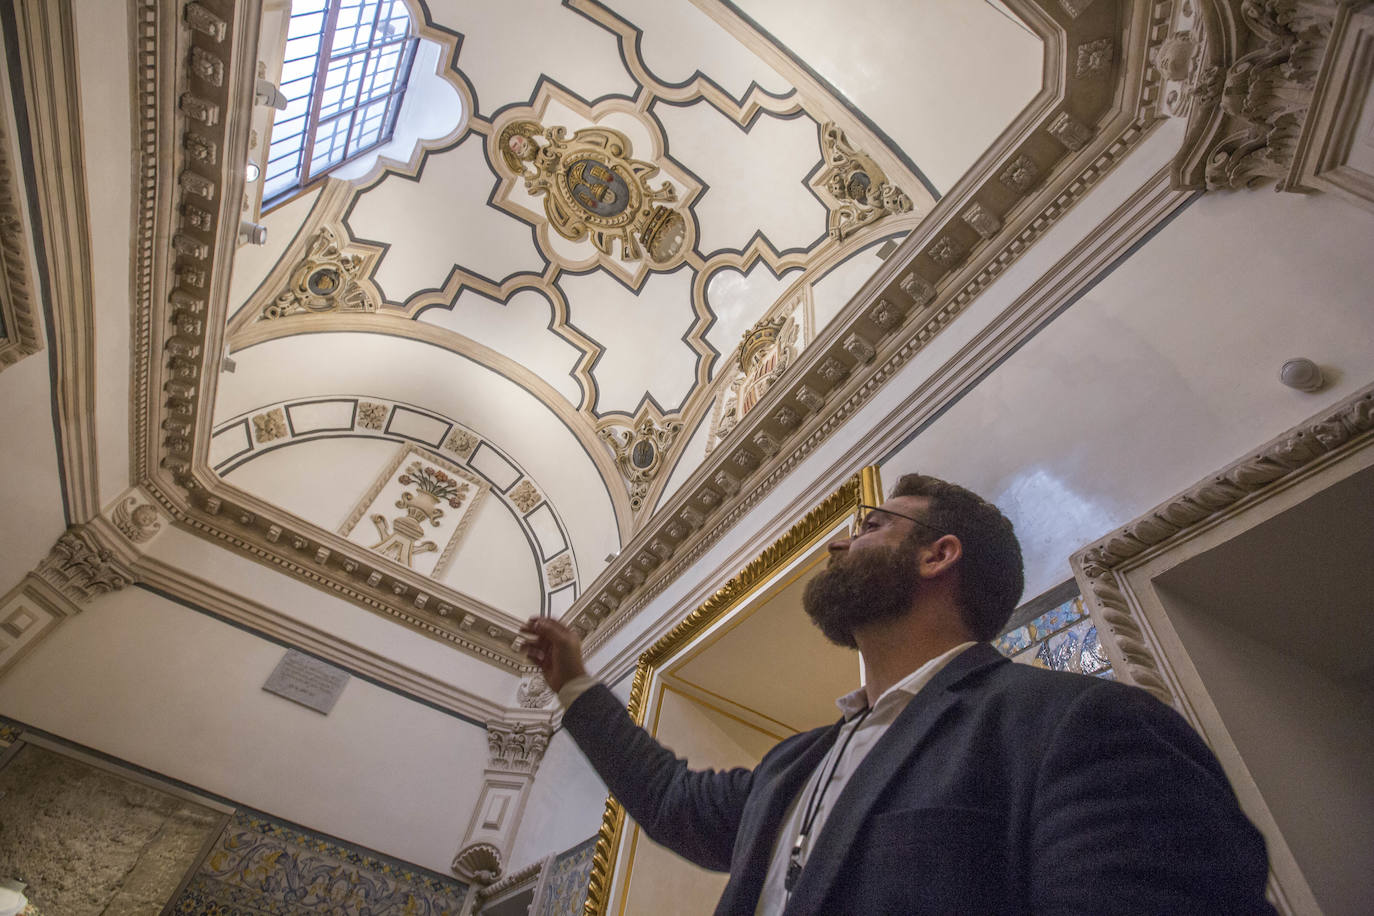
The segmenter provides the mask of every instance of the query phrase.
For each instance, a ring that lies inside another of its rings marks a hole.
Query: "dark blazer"
[[[1263,839],[1241,811],[1217,760],[1182,717],[1141,690],[1096,678],[1047,671],[1011,663],[988,644],[977,644],[955,658],[922,689],[868,754],[837,799],[785,909],[787,916],[850,914],[1272,914],[1263,894],[1268,866]],[[763,884],[773,844],[789,804],[835,740],[840,724],[792,736],[774,747],[754,770],[694,771],[634,724],[609,689],[599,685],[579,697],[564,714],[564,725],[619,801],[651,838],[701,866],[731,872],[717,914],[753,914]]]

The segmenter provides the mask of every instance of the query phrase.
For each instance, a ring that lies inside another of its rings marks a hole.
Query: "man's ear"
[[[952,534],[946,534],[919,549],[918,556],[918,566],[921,577],[927,579],[936,578],[951,569],[962,558],[962,545],[958,537]]]

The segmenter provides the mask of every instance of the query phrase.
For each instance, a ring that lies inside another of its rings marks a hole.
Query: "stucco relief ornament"
[[[312,238],[305,257],[293,268],[288,288],[262,309],[260,320],[271,320],[292,315],[345,311],[352,312],[374,312],[377,304],[359,281],[365,271],[366,259],[361,255],[344,252],[336,235],[329,227],[323,227]]]
[[[415,554],[437,551],[438,547],[433,541],[423,540],[425,520],[437,528],[444,513],[439,503],[446,502],[451,509],[460,509],[470,489],[470,485],[455,480],[443,471],[423,465],[419,462],[412,462],[398,479],[401,484],[416,487],[414,492],[407,490],[395,504],[397,508],[405,510],[405,515],[394,518],[390,524],[382,514],[375,514],[370,517],[377,529],[380,541],[371,548],[409,567]]]
[[[630,501],[632,510],[637,512],[643,507],[650,483],[663,466],[663,459],[684,425],[677,421],[660,421],[647,416],[632,427],[610,426],[598,430],[598,436],[611,447],[617,462],[630,487]]]
[[[796,315],[762,319],[745,333],[735,353],[736,375],[723,394],[721,412],[707,451],[708,455],[724,439],[731,434],[740,421],[767,392],[795,360],[799,351],[798,343],[801,335],[798,319],[802,316],[799,309]]]
[[[889,182],[884,172],[871,158],[851,144],[842,130],[834,122],[828,122],[820,128],[825,170],[820,177],[820,183],[836,202],[829,215],[829,234],[832,239],[841,241],[863,227],[891,214],[907,212],[913,208],[909,196]]]
[[[1289,0],[1243,0],[1240,16],[1258,44],[1228,67],[1223,81],[1219,74],[1208,74],[1211,83],[1206,93],[1199,91],[1199,103],[1209,104],[1216,100],[1227,117],[1224,137],[1208,152],[1204,178],[1208,189],[1250,187],[1268,179],[1277,179],[1282,190],[1299,143],[1325,50],[1330,38],[1337,3]]]
[[[162,525],[157,509],[146,503],[140,503],[136,497],[130,496],[115,506],[111,513],[112,520],[116,527],[126,538],[135,543],[145,543],[161,530]]]
[[[588,237],[599,252],[611,257],[616,240],[620,242],[620,258],[626,262],[646,258],[656,266],[666,266],[675,261],[684,248],[687,232],[686,220],[680,212],[663,204],[677,201],[676,190],[667,181],[654,188],[648,182],[660,169],[651,163],[630,158],[631,144],[625,134],[601,126],[579,129],[569,138],[564,126],[545,127],[535,120],[517,120],[506,126],[498,138],[499,153],[508,173],[524,178],[525,188],[533,196],[543,196],[548,223],[561,235],[576,242]]]
[[[536,672],[529,677],[521,681],[517,689],[517,702],[521,708],[536,709],[546,706],[557,696],[546,681],[541,673]]]

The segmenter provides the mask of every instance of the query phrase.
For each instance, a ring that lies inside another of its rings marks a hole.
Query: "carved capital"
[[[1204,6],[1209,15],[1174,24],[1174,33],[1157,52],[1154,63],[1167,82],[1164,112],[1188,117],[1188,137],[1174,165],[1174,184],[1180,188],[1241,189],[1277,180],[1280,191],[1289,188],[1295,155],[1303,143],[1304,130],[1339,4],[1324,0],[1287,0],[1265,3],[1248,0],[1219,0],[1216,11]]]
[[[102,545],[92,529],[84,525],[75,525],[62,534],[45,559],[39,563],[36,572],[40,578],[71,600],[79,604],[87,603],[97,596],[120,590],[136,581],[135,573],[115,557],[111,550]]]
[[[552,732],[551,725],[544,723],[533,723],[492,721],[487,723],[490,769],[532,775],[536,772],[548,745]]]

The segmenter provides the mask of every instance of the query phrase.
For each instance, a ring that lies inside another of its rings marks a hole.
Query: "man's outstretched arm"
[[[617,800],[652,839],[705,868],[728,870],[741,814],[752,780],[752,772],[742,769],[726,771],[695,771],[633,722],[621,703],[602,685],[589,681],[582,657],[579,637],[569,628],[549,618],[534,618],[521,629],[532,638],[524,649],[566,706],[562,723]]]

